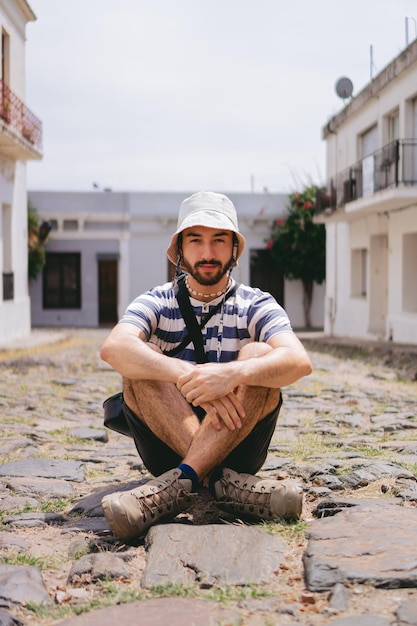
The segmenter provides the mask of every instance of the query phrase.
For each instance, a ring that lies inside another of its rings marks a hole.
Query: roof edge
[[[393,80],[417,61],[417,38],[396,57],[363,89],[338,113],[330,118],[326,124],[322,129],[322,138],[325,139],[331,134],[337,131],[338,128],[344,124],[347,119],[358,111],[366,103],[373,98]]]

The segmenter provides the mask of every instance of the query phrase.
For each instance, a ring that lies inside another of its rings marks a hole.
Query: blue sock
[[[182,463],[177,467],[182,471],[181,477],[189,479],[192,481],[192,488],[193,492],[197,491],[200,484],[198,476],[194,469],[190,466],[186,464]]]

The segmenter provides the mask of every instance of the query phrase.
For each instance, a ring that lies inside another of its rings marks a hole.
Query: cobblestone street
[[[153,528],[145,539],[128,546],[113,537],[100,509],[102,495],[149,478],[136,452],[132,440],[103,428],[102,402],[120,389],[120,377],[99,359],[99,348],[108,330],[81,330],[50,333],[49,340],[0,349],[1,390],[0,489],[0,625],[106,626],[126,619],[142,625],[176,624],[263,626],[279,625],[402,626],[417,624],[417,408],[417,353],[389,359],[380,354],[339,352],[329,343],[305,339],[315,368],[312,375],[283,390],[284,404],[262,476],[296,478],[303,482],[305,501],[302,521],[291,524],[274,523],[250,525],[223,515],[204,491],[193,509],[170,523]],[[398,372],[407,372],[406,380],[399,380]]]

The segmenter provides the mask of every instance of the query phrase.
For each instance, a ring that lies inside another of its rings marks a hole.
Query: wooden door
[[[118,322],[118,261],[115,259],[100,259],[98,262],[98,289],[99,295],[98,299],[99,303],[99,325],[112,325]]]

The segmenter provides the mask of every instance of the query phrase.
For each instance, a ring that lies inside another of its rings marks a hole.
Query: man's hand
[[[201,405],[207,414],[205,419],[209,419],[212,423],[216,430],[220,430],[223,423],[228,429],[233,431],[237,428],[241,428],[242,424],[241,419],[245,417],[244,408],[233,392],[232,392],[227,396]]]
[[[232,364],[205,363],[196,365],[188,372],[178,377],[177,382],[177,387],[188,402],[196,406],[201,406],[203,402],[208,402],[225,397],[234,390],[238,383],[234,378],[232,370]]]
[[[222,421],[229,430],[234,430],[241,427],[241,419],[245,417],[244,408],[234,392],[233,378],[223,365],[209,363],[196,365],[191,371],[180,376],[177,381],[177,387],[190,404],[203,407],[207,414],[207,418],[211,420],[215,428],[220,430]]]

